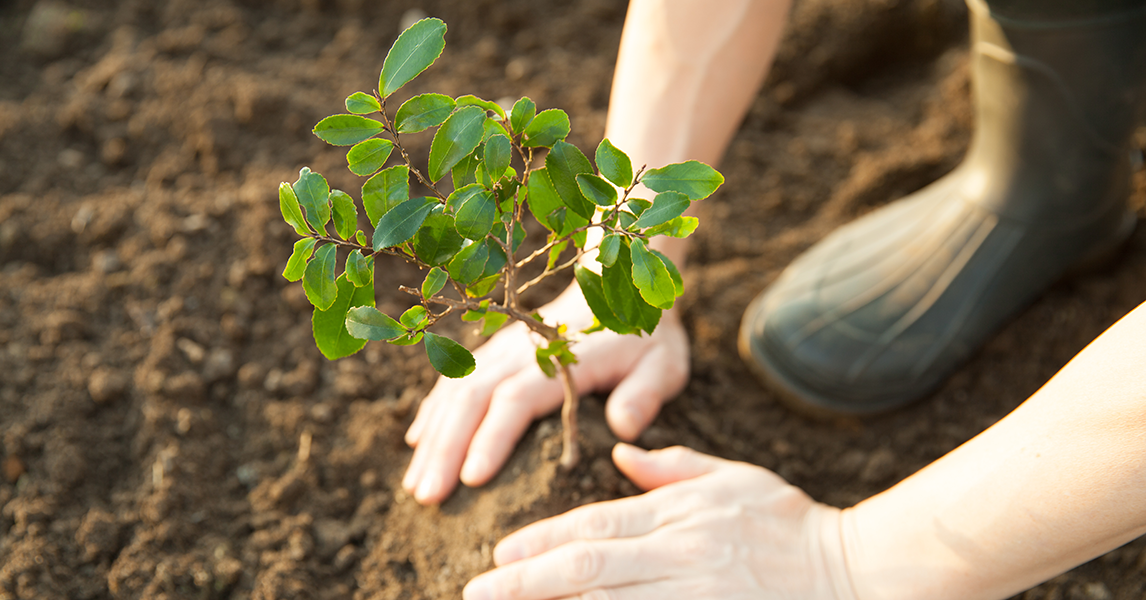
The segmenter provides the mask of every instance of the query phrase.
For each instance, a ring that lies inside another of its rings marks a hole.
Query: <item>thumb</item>
[[[669,484],[698,477],[715,471],[732,463],[726,460],[703,454],[682,446],[675,446],[661,450],[647,451],[628,444],[618,443],[613,450],[613,460],[622,473],[641,489],[647,491]]]

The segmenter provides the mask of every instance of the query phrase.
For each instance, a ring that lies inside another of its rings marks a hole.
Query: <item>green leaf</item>
[[[643,299],[633,281],[631,253],[623,243],[618,251],[618,257],[613,266],[602,268],[602,283],[607,304],[620,321],[626,325],[652,333],[660,319],[661,309],[650,305]]]
[[[693,201],[700,200],[709,196],[724,182],[724,177],[709,165],[693,160],[682,163],[674,163],[661,168],[647,171],[641,178],[641,182],[647,187],[657,192],[664,192],[671,191],[683,194]]]
[[[566,239],[554,245],[549,251],[547,261],[546,270],[552,270],[556,265],[562,253],[568,247],[569,241]]]
[[[493,239],[487,238],[478,243],[486,245],[488,249],[489,256],[482,274],[482,278],[487,278],[497,275],[508,262],[504,249],[498,242]]]
[[[421,260],[433,266],[440,266],[448,263],[463,246],[464,239],[456,230],[453,217],[435,208],[425,220],[414,237],[414,251]]]
[[[643,240],[634,238],[631,242],[631,251],[633,282],[640,292],[641,296],[648,304],[661,309],[671,309],[676,297],[676,286],[668,270],[659,257],[648,250]]]
[[[521,134],[524,130],[534,119],[536,115],[536,105],[529,97],[523,97],[514,104],[511,110],[509,118],[511,127],[511,131],[515,134]]]
[[[321,175],[312,171],[308,167],[304,167],[300,170],[299,179],[291,186],[305,213],[306,220],[316,232],[323,232],[325,225],[330,219],[331,215],[329,203],[330,188],[325,178]]]
[[[306,225],[305,220],[299,202],[292,187],[288,183],[282,182],[279,188],[280,209],[285,222],[292,227],[300,235],[305,236],[310,233]]]
[[[495,274],[491,276],[482,278],[470,285],[466,287],[466,294],[471,297],[481,297],[487,295],[494,289],[501,279],[500,275]]]
[[[373,237],[373,249],[376,251],[404,243],[413,237],[431,210],[438,202],[432,198],[412,198],[403,202],[386,213],[379,221]]]
[[[332,145],[339,146],[353,145],[370,138],[384,131],[384,125],[379,121],[358,115],[333,115],[323,119],[313,128],[313,133],[324,141]]]
[[[415,305],[404,312],[399,319],[400,323],[408,329],[412,330],[422,328],[428,321],[429,317],[427,309],[421,305]]]
[[[596,150],[595,159],[600,174],[619,187],[626,188],[632,185],[633,171],[630,158],[623,152],[615,147],[608,139],[603,139]]]
[[[463,157],[451,170],[452,180],[455,191],[460,189],[477,183],[476,170],[479,161],[476,152]]]
[[[548,353],[545,349],[538,347],[535,352],[536,362],[543,373],[550,378],[555,377],[557,373],[557,367],[552,358],[552,354]]]
[[[485,100],[473,95],[464,95],[457,98],[456,101],[458,107],[467,106],[477,106],[498,115],[501,120],[505,120],[507,118],[503,108],[495,102]]]
[[[331,190],[330,197],[333,207],[333,220],[337,234],[343,239],[348,241],[353,238],[354,234],[357,229],[357,210],[353,199],[347,194],[339,190]]]
[[[446,272],[439,267],[434,266],[428,273],[422,285],[421,291],[424,298],[429,298],[441,291],[447,282],[448,276]]]
[[[465,247],[454,256],[447,268],[450,275],[454,280],[466,285],[471,284],[483,276],[486,264],[489,259],[489,247],[483,243],[474,243]]]
[[[548,109],[536,115],[523,130],[523,147],[551,147],[557,142],[565,139],[570,131],[570,123],[567,113],[558,109]]]
[[[359,230],[355,234],[355,240],[358,244],[363,246],[367,245],[367,239],[363,231]]]
[[[484,161],[487,171],[494,180],[499,180],[503,176],[510,165],[512,157],[512,146],[510,140],[504,135],[498,134],[491,137],[486,141],[484,155]]]
[[[692,234],[696,229],[699,223],[697,217],[681,216],[660,225],[647,229],[644,234],[650,237],[658,235],[666,235],[676,238],[686,238]]]
[[[427,18],[414,23],[399,36],[387,54],[380,75],[378,88],[381,94],[385,98],[417,76],[431,65],[441,54],[445,44],[444,37],[447,27],[441,20],[434,18]]]
[[[438,181],[460,161],[475,150],[482,139],[485,111],[479,107],[467,106],[450,115],[435,134],[431,144],[428,167],[429,179],[434,182]]]
[[[541,168],[529,174],[529,178],[527,186],[527,203],[530,210],[539,223],[554,232],[560,232],[561,224],[551,222],[550,215],[564,206],[551,181],[547,169]]]
[[[389,157],[392,150],[393,144],[390,140],[376,138],[363,141],[353,146],[347,155],[348,167],[351,172],[360,176],[368,176],[380,169]]]
[[[303,277],[308,261],[312,255],[316,240],[313,238],[308,237],[299,240],[294,244],[293,251],[282,274],[284,278],[292,282],[297,281]]]
[[[647,228],[663,224],[681,215],[689,206],[691,202],[684,194],[671,191],[666,191],[658,194],[654,199],[653,204],[642,212],[634,225],[635,228]]]
[[[508,320],[508,315],[490,311],[485,314],[482,329],[480,335],[487,336],[491,335],[500,329]]]
[[[365,258],[360,251],[356,249],[349,253],[346,263],[345,269],[345,273],[349,281],[357,287],[362,287],[368,285],[373,285],[373,260]]]
[[[427,93],[412,97],[400,106],[395,116],[396,128],[399,133],[415,133],[442,124],[449,116],[456,106],[453,99],[443,94]]]
[[[336,301],[327,309],[314,311],[312,318],[312,331],[318,348],[327,359],[333,360],[354,354],[365,346],[366,340],[355,337],[348,331],[347,324],[349,310],[358,307],[368,307],[374,305],[374,290],[372,285],[359,287],[349,282],[347,276],[343,274],[336,282],[337,296]]]
[[[349,334],[359,339],[375,341],[387,341],[392,340],[406,333],[406,329],[399,323],[387,315],[372,307],[365,306],[350,309],[347,314],[345,322]]]
[[[566,142],[557,141],[545,158],[546,168],[554,188],[566,206],[579,215],[587,219],[592,218],[595,211],[595,205],[587,200],[581,192],[576,180],[577,174],[587,174],[592,172],[592,167],[589,161],[577,147]]]
[[[598,322],[607,328],[621,334],[637,333],[637,329],[623,323],[609,306],[603,287],[602,277],[577,263],[574,267],[575,278],[586,301]]]
[[[355,92],[345,99],[345,104],[348,112],[361,115],[370,114],[381,111],[381,106],[378,101],[374,96],[361,92]]]
[[[668,257],[658,250],[650,249],[650,251],[660,259],[668,271],[673,281],[675,288],[675,296],[678,297],[684,293],[684,285],[682,275],[674,263]]]
[[[336,263],[336,247],[332,244],[327,244],[318,249],[313,259],[307,264],[303,278],[303,288],[308,299],[317,309],[326,310],[334,303],[337,297],[337,288],[335,275]]]
[[[635,216],[640,217],[644,211],[651,207],[652,203],[647,200],[640,198],[631,198],[621,205]]]
[[[432,333],[426,332],[424,340],[427,354],[432,365],[439,373],[450,378],[463,378],[473,372],[476,367],[476,362],[472,354],[462,346],[453,340]]]
[[[362,189],[362,197],[365,210],[372,226],[376,227],[381,217],[399,204],[409,199],[409,168],[404,165],[398,165],[381,171],[365,182]]]
[[[622,235],[611,233],[604,236],[599,247],[597,261],[604,266],[614,266],[622,243]]]
[[[480,240],[490,233],[493,227],[496,215],[496,203],[492,193],[478,186],[474,186],[478,188],[475,193],[467,194],[456,208],[455,225],[459,234],[469,239]]]
[[[617,202],[618,196],[616,188],[606,180],[598,176],[591,174],[578,174],[575,179],[579,189],[585,198],[600,206],[612,206]]]

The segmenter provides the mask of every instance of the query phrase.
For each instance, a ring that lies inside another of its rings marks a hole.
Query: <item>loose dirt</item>
[[[470,577],[490,567],[491,548],[507,531],[580,504],[636,493],[607,460],[611,443],[600,398],[583,403],[586,458],[573,476],[557,472],[558,422],[550,417],[532,428],[505,471],[484,489],[463,489],[438,508],[420,507],[397,485],[410,455],[401,435],[435,377],[420,349],[373,344],[356,357],[327,363],[310,340],[310,308],[300,288],[280,278],[294,235],[279,218],[275,189],[305,164],[329,175],[337,188],[357,189],[362,183],[343,169],[343,154],[313,137],[308,130],[353,91],[371,88],[384,54],[412,8],[445,19],[450,27],[446,54],[410,88],[488,97],[529,95],[542,107],[566,108],[574,122],[573,142],[590,151],[600,139],[625,5],[620,0],[536,1],[190,0],[9,0],[0,8],[0,598],[452,599]],[[1057,285],[1009,325],[929,400],[882,417],[813,422],[791,413],[755,382],[736,356],[735,337],[743,307],[797,255],[836,226],[926,184],[957,165],[971,135],[964,8],[952,1],[806,0],[798,3],[776,68],[721,165],[729,183],[703,206],[681,302],[692,345],[692,381],[639,441],[648,448],[677,444],[771,468],[822,501],[843,507],[882,491],[972,437],[1013,409],[1087,343],[1146,297],[1146,231],[1134,235],[1122,257],[1104,269]],[[1146,595],[1146,544],[1139,540],[1023,594],[1029,599],[1131,599]],[[393,314],[411,301],[381,282],[378,303]],[[383,282],[417,281],[408,267],[387,264]],[[458,321],[448,331],[473,347],[481,340]],[[1146,177],[1139,172],[1134,203],[1146,217]],[[429,138],[410,139],[423,156]]]

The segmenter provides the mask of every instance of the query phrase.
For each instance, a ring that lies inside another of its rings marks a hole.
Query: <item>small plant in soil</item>
[[[564,390],[562,467],[571,468],[578,460],[576,414],[577,392],[568,367],[577,361],[572,349],[580,335],[606,329],[622,334],[649,334],[683,291],[681,274],[669,259],[647,243],[655,236],[687,237],[697,228],[697,218],[682,215],[692,202],[710,196],[724,181],[709,165],[693,161],[634,171],[629,157],[605,139],[596,147],[595,167],[577,147],[565,141],[571,129],[568,114],[556,109],[539,111],[530,98],[520,98],[508,109],[470,94],[455,98],[431,92],[413,96],[391,114],[386,103],[393,93],[429,67],[443,52],[446,24],[432,17],[415,23],[399,36],[384,60],[377,89],[371,93],[355,92],[344,101],[348,112],[323,118],[312,131],[328,144],[350,147],[347,157],[349,171],[366,178],[359,201],[341,190],[332,190],[323,175],[303,167],[296,182],[280,184],[279,197],[283,218],[300,236],[282,275],[301,284],[313,307],[313,334],[319,350],[331,360],[356,353],[371,339],[398,345],[424,344],[431,365],[445,377],[463,378],[476,368],[473,354],[456,342],[429,330],[451,313],[481,325],[482,335],[490,335],[509,321],[523,322],[537,337],[536,361],[547,376],[560,378]],[[522,307],[520,296],[546,278],[570,268],[595,318],[591,328],[579,332],[548,323]],[[418,301],[396,319],[374,308],[376,264],[380,256],[393,256],[426,271],[420,285],[398,287]],[[410,157],[401,137],[435,128],[425,172]],[[528,213],[548,231],[546,243],[530,252],[522,247]],[[580,264],[583,256],[595,249],[600,274]],[[632,196],[639,183],[656,194],[651,200]],[[411,197],[411,177],[427,190],[429,195]],[[359,230],[359,206],[364,210],[373,231]],[[524,269],[537,261],[540,273],[525,281]],[[401,163],[384,168],[396,149]]]

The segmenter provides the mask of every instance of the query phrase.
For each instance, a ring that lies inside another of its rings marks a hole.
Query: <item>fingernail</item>
[[[432,499],[436,499],[442,487],[442,481],[441,477],[435,474],[430,474],[421,481],[415,493],[415,497],[420,503],[424,503]]]
[[[463,593],[464,600],[491,600],[493,596],[489,585],[482,579],[475,579],[465,586]]]
[[[490,462],[486,456],[469,456],[465,461],[462,468],[460,478],[468,484],[473,483],[485,478],[490,470]]]

